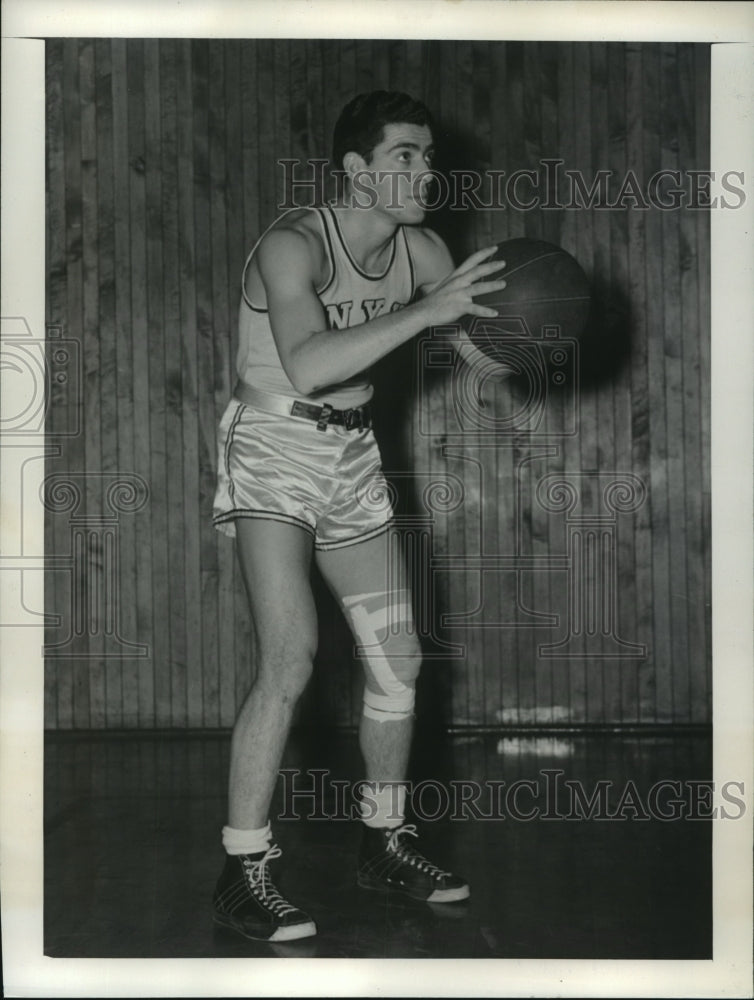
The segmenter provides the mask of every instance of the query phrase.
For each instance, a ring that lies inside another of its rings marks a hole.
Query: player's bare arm
[[[347,379],[361,372],[425,328],[454,322],[464,315],[494,317],[495,311],[474,301],[475,297],[504,287],[504,280],[490,280],[503,266],[503,262],[486,260],[496,248],[490,247],[473,254],[458,268],[449,270],[429,288],[420,300],[399,311],[381,316],[346,331],[327,329],[325,313],[316,293],[322,262],[310,235],[294,227],[280,227],[266,235],[257,253],[259,272],[265,291],[271,326],[284,371],[298,392],[307,395]],[[442,266],[438,258],[432,276],[438,275]],[[431,268],[425,267],[423,272],[429,275]]]

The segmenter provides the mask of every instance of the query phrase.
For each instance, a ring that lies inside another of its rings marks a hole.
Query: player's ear
[[[366,169],[366,162],[361,155],[353,151],[349,151],[343,158],[343,168],[348,176],[352,178],[357,173]]]

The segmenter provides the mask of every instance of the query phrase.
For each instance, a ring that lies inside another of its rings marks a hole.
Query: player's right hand
[[[457,268],[445,278],[430,289],[421,303],[428,313],[428,325],[439,325],[455,322],[465,315],[470,315],[490,318],[499,315],[495,309],[475,302],[475,297],[503,289],[506,285],[505,279],[485,280],[505,267],[505,261],[499,260],[491,261],[487,260],[497,249],[496,245],[476,252],[470,256]]]

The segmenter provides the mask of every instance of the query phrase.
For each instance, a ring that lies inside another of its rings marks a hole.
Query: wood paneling
[[[46,609],[62,621],[50,630],[45,692],[49,728],[223,727],[231,724],[253,673],[253,635],[232,543],[211,527],[217,424],[232,387],[241,266],[250,247],[285,198],[279,158],[327,157],[338,111],[354,93],[374,88],[405,89],[426,100],[438,117],[445,168],[516,172],[556,158],[590,185],[603,169],[613,198],[630,170],[645,193],[655,171],[706,169],[709,137],[709,52],[707,46],[374,40],[64,40],[47,43],[48,320],[81,344],[81,399],[52,386],[48,430],[54,441],[80,409],[81,434],[61,441],[47,471],[75,480],[82,495],[77,511],[50,511],[45,535],[48,552],[70,562],[46,576]],[[459,423],[454,377],[423,372],[412,344],[382,365],[378,383],[397,394],[383,407],[384,452],[408,512],[433,516],[433,567],[427,691],[446,725],[700,723],[710,721],[709,442],[709,217],[704,211],[569,206],[565,175],[549,207],[441,210],[430,219],[459,261],[478,246],[523,235],[557,242],[579,259],[595,287],[596,320],[582,346],[576,418],[565,392],[548,393],[541,429],[502,430],[497,440]],[[634,477],[647,494],[634,510],[614,513],[608,532],[616,592],[591,591],[617,600],[615,635],[647,648],[644,658],[618,649],[614,635],[578,636],[563,655],[546,655],[568,625],[570,513],[547,508],[539,491],[546,475],[579,485],[581,517],[602,517],[607,480]],[[341,625],[323,598],[322,655],[300,717],[348,725],[357,722],[361,686]],[[118,623],[115,637],[88,611],[77,635],[73,611],[108,583],[107,517],[117,533],[117,573],[108,600]],[[447,514],[422,507],[423,487],[450,475],[464,481],[463,506]],[[149,498],[137,511],[111,510],[108,489],[129,477],[147,485]],[[516,386],[484,386],[485,412],[503,419],[523,404]],[[74,559],[73,523],[87,526],[86,558]],[[484,569],[484,559],[511,556],[507,568]],[[452,644],[465,648],[464,657],[443,656]],[[136,656],[129,643],[146,644],[148,656]]]
[[[46,170],[46,188],[48,231],[47,238],[47,306],[50,316],[67,316],[66,297],[67,272],[65,251],[66,219],[64,163],[63,75],[62,70],[63,40],[56,40],[47,44],[46,57],[46,120],[48,132],[59,139],[48,144]],[[71,727],[71,720],[65,708],[70,663],[52,660],[46,669],[45,694],[46,723],[53,727]],[[53,613],[61,615],[70,604],[70,581],[67,573],[47,571],[45,582],[45,606]],[[45,544],[47,552],[67,552],[68,527],[62,517],[48,517],[45,526]],[[52,381],[47,428],[50,434],[64,431],[66,424],[65,414],[66,394]]]
[[[167,179],[163,174],[162,104],[164,100],[160,42],[149,40],[144,43],[144,71],[145,93],[154,96],[145,102],[145,178],[146,246],[145,250],[147,321],[147,341],[149,436],[148,480],[152,496],[165,498],[167,494],[168,446],[166,431],[167,395],[166,339],[164,297],[165,214],[163,210]],[[161,668],[144,671],[151,679],[151,704],[143,704],[143,714],[158,724],[162,714],[159,706],[169,703],[169,677],[170,645],[166,612],[170,584],[168,534],[169,509],[166,502],[150,504],[149,535],[152,596],[160,595],[163,611],[159,618],[152,616],[151,644],[154,662]]]
[[[90,41],[82,45],[79,56],[81,146],[82,260],[83,298],[81,315],[85,390],[82,401],[84,406],[83,441],[85,453],[84,468],[95,469],[100,465],[102,453],[102,412],[100,392],[100,375],[101,367],[99,329],[100,268],[98,229],[99,164],[97,150],[98,113],[97,104],[97,83],[95,75],[95,43]],[[88,706],[84,725],[102,725],[105,709],[102,666],[93,671],[85,664],[80,672],[82,685],[87,690]],[[87,511],[102,509],[102,481],[92,476],[85,485]],[[104,649],[102,634],[96,629],[88,641],[88,654],[96,658]],[[95,551],[91,556],[101,564],[102,553]]]

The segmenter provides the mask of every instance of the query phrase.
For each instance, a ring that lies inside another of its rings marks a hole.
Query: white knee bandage
[[[380,722],[402,719],[412,715],[415,701],[415,683],[420,663],[411,607],[407,590],[392,594],[381,592],[357,595],[343,599],[344,610],[359,647],[358,653],[364,658],[366,673],[363,714]]]
[[[367,717],[382,722],[398,720],[409,717],[413,714],[415,699],[415,689],[411,687],[406,687],[399,693],[391,695],[380,695],[365,686],[363,701],[363,714]]]

